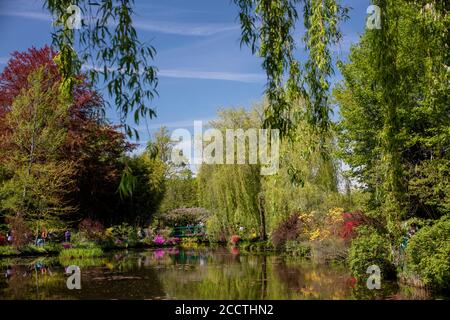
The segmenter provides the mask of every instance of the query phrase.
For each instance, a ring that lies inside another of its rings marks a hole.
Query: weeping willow
[[[202,165],[198,173],[199,196],[200,204],[210,210],[212,216],[207,226],[210,236],[218,240],[225,240],[230,234],[237,233],[240,227],[244,227],[246,231],[258,232],[260,224],[259,203],[258,196],[261,191],[261,185],[260,164],[218,164],[216,165]],[[225,129],[234,129],[241,128],[245,130],[249,128],[260,128],[261,124],[260,116],[257,110],[249,113],[242,109],[228,109],[219,112],[219,119],[211,122],[211,126],[222,131],[225,138]]]
[[[265,217],[265,225],[268,235],[283,220],[295,212],[305,212],[316,211],[327,212],[331,207],[343,205],[338,191],[339,175],[338,164],[334,157],[323,157],[321,151],[315,146],[320,137],[305,121],[298,123],[293,139],[283,140],[280,150],[280,167],[278,172],[271,176],[261,176],[259,164],[229,165],[202,165],[197,176],[198,180],[200,204],[209,209],[212,214],[207,226],[208,233],[213,239],[224,240],[231,234],[238,232],[240,226],[245,228],[244,236],[254,234],[259,235],[262,218],[260,214],[262,209]],[[218,120],[212,122],[212,126],[216,129],[262,127],[264,104],[249,112],[242,110],[226,110],[221,112]],[[326,141],[328,150],[332,151],[334,147],[334,139],[330,138]],[[300,108],[306,108],[303,104]]]
[[[280,169],[277,175],[266,177],[263,183],[267,220],[267,227],[269,232],[278,226],[280,222],[296,212],[315,212],[319,215],[326,213],[331,207],[343,207],[343,197],[339,192],[339,164],[335,157],[324,157],[316,145],[321,137],[304,121],[299,123],[295,131],[295,140],[287,139],[283,141],[280,150]],[[325,142],[328,150],[331,152],[335,149],[333,133],[329,139]]]
[[[156,53],[155,48],[140,41],[133,23],[135,0],[103,0],[99,1],[77,0],[44,0],[44,6],[55,18],[52,39],[53,44],[59,51],[58,63],[63,80],[63,87],[68,94],[72,94],[76,75],[79,75],[83,64],[87,67],[86,73],[94,84],[100,82],[105,84],[108,93],[112,99],[120,115],[120,120],[127,134],[139,138],[138,132],[125,122],[130,113],[137,125],[142,118],[153,118],[156,114],[150,103],[157,93],[156,88],[158,81],[155,68],[151,63]],[[80,28],[74,28],[74,11],[73,6],[79,7],[81,16]]]
[[[264,126],[279,129],[282,136],[288,134],[291,129],[295,130],[296,120],[299,110],[295,110],[295,101],[300,98],[306,101],[307,109],[306,117],[310,126],[324,135],[328,132],[330,128],[328,92],[330,87],[329,77],[333,75],[332,58],[330,51],[330,46],[338,42],[341,36],[338,26],[339,22],[347,18],[348,8],[341,6],[337,0],[234,0],[240,10],[239,18],[242,30],[241,45],[246,45],[250,47],[253,53],[259,55],[263,59],[262,66],[266,72],[267,78],[266,95],[270,103],[265,110]],[[303,23],[306,31],[302,39],[307,57],[306,63],[302,67],[295,55],[297,47],[294,33],[299,17],[299,9],[303,9]],[[319,142],[323,142],[327,139],[323,137]]]

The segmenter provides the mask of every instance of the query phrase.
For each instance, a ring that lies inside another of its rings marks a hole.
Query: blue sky
[[[144,144],[150,133],[162,125],[166,125],[171,129],[192,127],[194,120],[208,120],[214,118],[218,107],[249,107],[262,99],[266,77],[261,67],[261,61],[246,48],[240,48],[239,44],[240,28],[236,18],[238,13],[236,6],[229,0],[136,0],[136,11],[135,24],[141,40],[149,42],[158,50],[154,64],[159,68],[158,96],[153,102],[158,118],[148,121],[148,129],[145,124],[138,127],[141,134],[141,143]],[[22,51],[32,46],[40,47],[51,42],[51,16],[43,9],[41,0],[0,0],[0,72],[4,67],[12,51]],[[358,41],[359,35],[363,32],[369,0],[344,0],[343,3],[353,8],[350,12],[350,20],[342,26],[344,38],[341,44],[334,49],[335,56],[345,60],[350,44]],[[111,109],[107,116],[113,121],[118,117]],[[301,28],[298,29],[297,40],[301,35]],[[339,78],[338,73],[335,80]]]

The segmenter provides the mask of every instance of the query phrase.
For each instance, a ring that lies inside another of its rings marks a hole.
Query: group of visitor
[[[35,238],[34,243],[37,246],[43,246],[48,241],[53,240],[57,238],[57,235],[53,232],[48,232],[44,229],[41,234]],[[5,238],[8,245],[12,245],[14,240],[13,232],[12,231],[8,231]],[[70,230],[67,229],[64,234],[64,238],[65,242],[70,242],[71,240],[71,234]],[[30,235],[26,235],[26,237],[28,240]]]

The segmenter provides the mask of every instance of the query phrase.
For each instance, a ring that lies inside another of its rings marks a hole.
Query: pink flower
[[[153,242],[157,245],[164,245],[165,241],[164,237],[160,236],[162,235],[157,235],[153,240]]]
[[[162,259],[160,258],[164,257],[165,253],[165,250],[163,249],[158,249],[154,251],[154,255],[156,259]]]
[[[239,239],[241,239],[239,235],[232,235],[230,241],[231,243],[235,245],[236,244],[241,240]]]
[[[236,255],[240,254],[239,253],[239,249],[236,247],[232,247],[231,250],[231,254]]]

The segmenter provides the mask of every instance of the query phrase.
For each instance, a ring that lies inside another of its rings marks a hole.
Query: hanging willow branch
[[[338,42],[341,37],[338,27],[339,21],[347,18],[348,8],[341,6],[337,0],[234,0],[240,10],[239,18],[242,32],[241,37],[241,45],[248,45],[254,54],[258,54],[263,60],[262,67],[266,71],[267,79],[266,94],[270,104],[265,111],[265,127],[275,128],[279,129],[282,136],[288,134],[298,115],[298,110],[292,110],[293,103],[301,97],[307,103],[306,117],[313,128],[325,134],[330,128],[328,92],[330,87],[329,78],[333,73],[332,61],[330,46]],[[294,56],[296,46],[293,34],[298,20],[298,6],[303,7],[303,18],[306,31],[303,39],[308,58],[303,68]]]
[[[151,63],[157,51],[153,47],[140,42],[133,24],[134,6],[134,0],[103,0],[99,1],[87,0],[45,0],[44,5],[55,18],[55,30],[52,36],[54,45],[60,50],[59,64],[66,92],[72,92],[75,81],[73,76],[80,73],[83,63],[93,83],[105,84],[109,94],[113,99],[127,134],[138,138],[138,132],[126,123],[127,117],[131,114],[138,125],[141,118],[152,118],[156,115],[154,109],[148,105],[157,93],[156,89],[158,80],[156,74],[156,69]],[[71,5],[77,5],[81,10],[83,19],[81,28],[78,30],[70,28],[67,23],[74,13],[67,9]],[[73,49],[77,45],[79,54]]]

